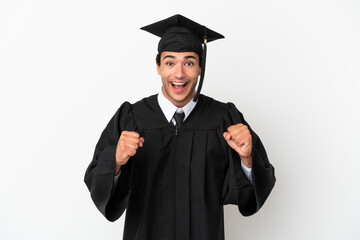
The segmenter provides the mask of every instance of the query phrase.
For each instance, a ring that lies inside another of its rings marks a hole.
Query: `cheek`
[[[160,74],[163,79],[167,79],[167,78],[171,77],[172,73],[172,70],[166,69],[161,69],[161,70]]]
[[[192,78],[197,78],[201,73],[201,69],[199,68],[200,69],[193,70],[192,73]]]
[[[200,75],[201,72],[200,71],[196,71],[192,74],[192,78],[196,81]]]
[[[201,71],[197,69],[188,69],[190,70],[186,72],[186,74],[188,77],[189,78],[194,79],[198,77]]]

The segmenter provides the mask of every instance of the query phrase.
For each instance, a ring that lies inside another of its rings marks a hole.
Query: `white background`
[[[0,131],[1,157],[0,180],[0,239],[122,239],[124,217],[114,223],[107,222],[94,206],[83,180],[83,176],[101,132],[111,117],[123,101],[133,102],[159,91],[162,84],[154,66],[158,38],[138,29],[143,26],[178,13],[182,14],[223,34],[226,38],[209,44],[207,70],[203,93],[222,101],[235,103],[252,127],[260,136],[276,169],[277,183],[271,195],[259,213],[250,217],[242,217],[234,206],[227,206],[225,220],[226,236],[227,240],[244,239],[317,240],[360,239],[360,185],[359,141],[360,19],[360,2],[347,0],[259,1],[108,1],[71,0],[55,1],[38,0],[20,1],[0,0]]]

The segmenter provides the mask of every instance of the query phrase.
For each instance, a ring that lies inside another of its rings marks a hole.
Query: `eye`
[[[186,61],[185,66],[193,66],[195,64],[191,61],[187,62]]]
[[[173,66],[175,64],[172,62],[165,62],[165,65],[168,66]]]

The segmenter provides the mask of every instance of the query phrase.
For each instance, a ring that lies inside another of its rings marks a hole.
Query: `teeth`
[[[186,83],[182,83],[174,82],[172,84],[180,86],[185,84]]]

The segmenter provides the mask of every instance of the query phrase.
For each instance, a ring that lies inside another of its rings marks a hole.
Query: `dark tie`
[[[176,128],[180,128],[179,127],[183,121],[183,120],[185,116],[184,112],[180,113],[176,113],[174,114],[174,118],[176,122]]]

